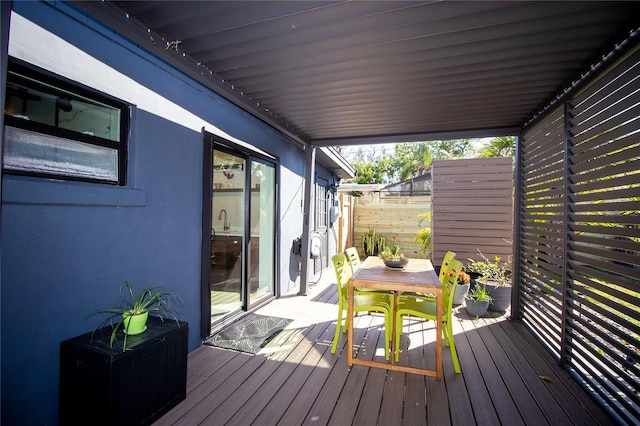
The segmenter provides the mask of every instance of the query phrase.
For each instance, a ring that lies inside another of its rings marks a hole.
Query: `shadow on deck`
[[[305,297],[281,298],[260,309],[260,313],[295,319],[286,329],[256,356],[204,345],[188,355],[187,399],[154,424],[159,425],[250,425],[300,425],[305,424],[366,425],[447,425],[549,424],[556,425],[574,424],[583,425],[612,424],[612,420],[549,354],[521,324],[507,319],[507,314],[490,313],[486,318],[470,319],[463,307],[457,307],[454,331],[462,374],[455,374],[448,348],[443,349],[444,379],[439,382],[432,378],[360,366],[346,367],[346,334],[342,335],[336,354],[330,354],[337,308],[336,286],[328,278],[324,284],[320,283]],[[435,353],[435,335],[433,323],[406,319],[401,346],[402,350],[401,363],[431,365]],[[361,315],[355,319],[354,340],[361,343],[357,356],[383,359],[383,319],[376,315]]]

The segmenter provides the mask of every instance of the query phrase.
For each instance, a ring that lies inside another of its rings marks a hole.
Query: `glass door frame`
[[[200,334],[203,339],[211,335],[213,326],[222,326],[245,314],[249,311],[277,297],[279,293],[280,236],[279,221],[280,214],[279,191],[280,185],[279,158],[265,155],[207,132],[203,130],[203,173],[202,236],[201,279],[201,315]],[[251,164],[255,161],[273,166],[274,174],[273,190],[274,192],[273,223],[274,239],[272,249],[274,254],[273,263],[273,291],[265,296],[255,301],[250,300],[249,293],[249,262],[251,246],[250,230],[251,220],[249,213],[245,214],[243,226],[244,232],[243,249],[244,255],[242,269],[242,305],[238,311],[224,317],[219,323],[211,320],[211,293],[210,289],[211,269],[211,228],[212,220],[213,160],[214,151],[220,151],[241,157],[245,160],[246,167],[245,192],[244,208],[251,207]]]

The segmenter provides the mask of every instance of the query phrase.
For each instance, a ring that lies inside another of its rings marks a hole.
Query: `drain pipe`
[[[312,201],[315,197],[314,187],[315,175],[315,165],[316,147],[310,144],[305,150],[305,156],[306,170],[304,191],[303,210],[303,226],[302,239],[301,262],[300,289],[298,295],[307,296],[307,288],[309,273],[310,247],[310,232],[311,214],[313,207]]]

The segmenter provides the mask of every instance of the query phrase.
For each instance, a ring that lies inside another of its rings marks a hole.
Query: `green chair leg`
[[[331,354],[335,353],[339,339],[340,333],[342,326],[342,309],[343,308],[339,307],[338,319],[336,325],[336,326],[332,347]]]
[[[457,354],[452,327],[452,323],[448,322],[445,328],[444,326],[442,331],[447,330],[446,334],[447,334],[445,341],[449,347],[451,352],[452,360],[455,372],[459,374],[461,373],[461,369],[459,364],[459,360]]]

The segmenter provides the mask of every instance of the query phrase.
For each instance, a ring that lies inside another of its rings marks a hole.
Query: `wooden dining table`
[[[390,362],[361,359],[353,356],[353,326],[348,326],[347,365],[351,366],[355,364],[435,377],[437,381],[442,379],[442,288],[437,275],[430,260],[410,258],[406,266],[402,269],[394,269],[388,268],[379,256],[369,256],[352,276],[349,281],[348,309],[347,316],[349,323],[353,325],[353,297],[355,288],[364,288],[389,291],[393,291],[393,319]],[[397,305],[398,297],[401,292],[419,292],[433,294],[437,299],[437,305],[435,370],[395,364],[395,340],[396,326],[395,309]]]

